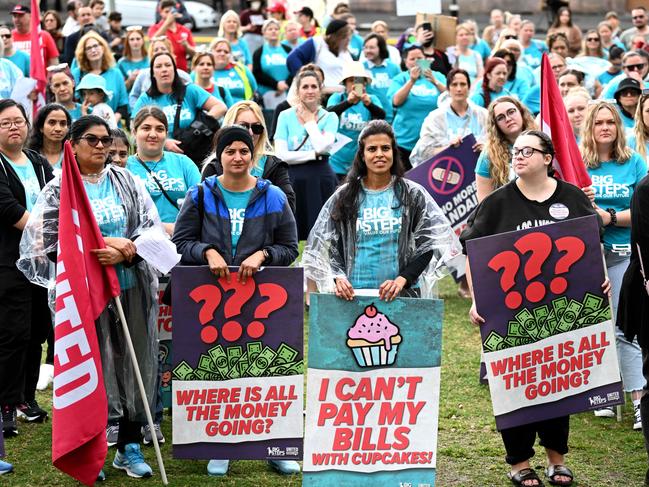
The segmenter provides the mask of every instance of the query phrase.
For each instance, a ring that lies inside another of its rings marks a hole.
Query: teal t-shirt
[[[251,88],[253,93],[258,90],[258,85],[251,71],[245,66],[241,66],[238,68],[231,67],[228,69],[214,71],[214,82],[218,85],[228,89],[232,97],[234,103],[245,100],[245,83],[243,78],[237,70],[240,69],[245,73],[245,76]]]
[[[636,186],[647,174],[647,163],[634,151],[630,159],[621,164],[614,160],[602,162],[599,167],[587,169],[592,181],[592,187],[595,193],[595,204],[602,209],[611,208],[618,212],[630,209],[631,200]],[[604,245],[607,250],[630,251],[630,245],[631,231],[630,227],[606,226],[604,236]]]
[[[476,164],[475,173],[480,176],[487,178],[492,178],[490,171],[491,162],[487,154],[487,150],[483,150],[480,155]],[[516,177],[511,164],[511,159],[510,157],[509,166],[509,180],[512,180]],[[508,151],[511,151],[512,147],[511,143],[508,147]]]
[[[78,119],[81,118],[82,114],[81,109],[81,104],[75,102],[75,107],[72,109],[67,111],[70,115],[73,122]]]
[[[260,61],[262,71],[277,82],[282,81],[286,81],[289,77],[290,73],[287,67],[287,60],[288,54],[281,45],[276,46],[272,46],[268,43],[264,43],[262,49]],[[274,87],[270,87],[260,84],[259,87],[259,91],[262,95],[270,91],[274,91]]]
[[[294,107],[280,113],[278,118],[276,131],[274,139],[286,141],[288,151],[295,151],[299,146],[301,151],[313,151],[314,149],[309,137],[303,145],[302,143],[307,134],[306,130],[300,123],[297,117]],[[320,131],[332,134],[336,134],[338,129],[338,116],[332,112],[328,112],[321,107],[316,118],[318,119],[317,125]]]
[[[388,96],[388,91],[391,83],[394,78],[401,73],[401,69],[394,63],[387,58],[379,66],[366,60],[363,62],[365,69],[372,75],[372,83],[367,88],[368,94],[377,96],[380,101],[382,106],[386,113],[385,120],[391,123],[394,117],[394,110],[393,105]]]
[[[542,55],[543,53],[548,51],[546,44],[536,39],[532,39],[529,47],[525,48],[522,54],[522,59],[531,69],[535,69],[541,65]]]
[[[41,190],[40,185],[33,166],[30,161],[23,165],[19,165],[8,159],[7,159],[11,166],[17,174],[24,188],[26,200],[26,210],[31,212]]]
[[[246,65],[252,65],[252,57],[249,48],[245,39],[241,38],[234,42],[230,43],[232,55],[236,61],[240,62]]]
[[[138,70],[147,69],[149,66],[149,59],[145,58],[139,61],[132,61],[122,57],[117,63],[117,67],[119,68],[123,75],[125,79],[129,77],[131,73]]]
[[[491,50],[488,43],[479,37],[474,45],[468,46],[473,50],[479,53],[484,61],[490,56]]]
[[[356,255],[350,278],[350,282],[354,288],[362,288],[377,289],[385,280],[397,278],[399,272],[398,251],[398,244],[402,223],[402,215],[401,208],[394,208],[399,204],[391,184],[389,187],[379,191],[364,189],[364,197],[360,204],[356,228]]]
[[[180,128],[185,128],[189,126],[195,118],[197,110],[201,109],[210,96],[209,93],[202,88],[194,84],[190,84],[186,86],[186,92],[181,106],[180,119]],[[138,99],[135,105],[132,113],[135,114],[144,106],[153,105],[158,106],[165,113],[169,125],[168,134],[172,136],[174,129],[174,122],[177,105],[176,99],[169,94],[164,94],[154,98],[143,92]]]
[[[481,89],[477,90],[470,98],[475,104],[484,108],[487,108],[487,104],[485,103],[485,99]],[[503,96],[511,96],[512,94],[510,91],[504,88],[498,93],[490,91],[490,96],[491,102]]]
[[[358,138],[362,130],[372,118],[372,116],[367,107],[360,101],[344,111],[339,117],[339,121],[338,134],[352,139],[330,156],[329,162],[334,172],[340,175],[346,175],[351,166],[358,148]],[[347,99],[347,93],[335,93],[329,97],[327,106],[330,107],[338,104]],[[382,108],[380,100],[375,95],[369,95],[372,103]]]
[[[10,61],[16,65],[21,71],[25,77],[30,77],[30,56],[25,52],[21,50],[16,49],[14,54],[11,56],[7,56],[6,59]]]
[[[253,189],[240,192],[235,192],[225,189],[219,180],[216,177],[217,185],[221,191],[230,216],[231,232],[232,256],[236,255],[236,248],[242,231],[245,218],[245,214]]]
[[[121,71],[117,67],[113,67],[100,74],[106,80],[106,90],[112,93],[112,97],[106,101],[113,111],[117,111],[118,107],[123,106],[128,106],[128,95],[125,84],[124,78]],[[75,81],[75,85],[78,85],[80,80],[83,76],[78,67],[70,69]]]
[[[83,182],[84,186],[92,207],[93,212],[101,233],[105,237],[126,237],[127,217],[124,205],[119,195],[115,189],[109,177],[103,177],[101,181],[97,183]],[[121,289],[127,289],[133,287],[134,277],[133,271],[120,264],[114,265]]]
[[[607,85],[610,81],[618,76],[622,72],[620,72],[613,74],[612,74],[607,71],[602,72],[597,78],[601,85],[603,86]]]
[[[158,211],[161,221],[165,223],[175,223],[179,210],[169,202],[156,182],[153,174],[170,197],[180,208],[187,192],[190,187],[200,182],[200,174],[194,162],[185,155],[166,151],[158,162],[148,161],[143,163],[151,170],[150,174],[138,160],[134,154],[128,158],[126,168],[136,177],[143,181]]]
[[[358,33],[353,33],[348,46],[348,50],[355,61],[359,59],[361,54],[363,50],[363,39]]]
[[[432,83],[421,75],[416,81],[404,103],[395,109],[393,124],[398,145],[407,150],[412,150],[419,138],[421,126],[429,113],[437,108],[437,102],[440,92]],[[388,91],[388,98],[392,100],[396,92],[405,85],[410,78],[410,73],[406,71],[396,76],[392,82]],[[446,85],[446,78],[439,72],[433,70],[433,75],[441,84]]]
[[[267,159],[267,155],[262,155],[260,159],[257,163],[253,165],[250,171],[250,174],[255,177],[260,178],[262,177]]]

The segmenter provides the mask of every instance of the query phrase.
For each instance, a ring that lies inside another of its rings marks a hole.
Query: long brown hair
[[[580,150],[584,162],[588,168],[596,168],[600,166],[600,160],[594,135],[595,121],[596,117],[600,110],[607,109],[611,112],[616,128],[616,140],[613,146],[611,156],[617,163],[622,164],[626,162],[632,155],[632,150],[627,147],[625,134],[623,125],[618,111],[613,104],[605,101],[595,101],[589,106],[581,134]]]
[[[649,95],[642,95],[639,101],[636,109],[635,118],[634,134],[636,141],[636,146],[635,151],[645,159],[647,158],[646,144],[649,139],[649,127],[645,124],[642,112],[644,104],[649,100]]]
[[[347,26],[341,28],[332,34],[326,35],[324,36],[324,40],[330,51],[336,56],[338,56],[342,44],[346,37],[351,34],[351,27]]]

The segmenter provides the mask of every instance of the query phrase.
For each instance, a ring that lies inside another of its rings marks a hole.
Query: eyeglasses
[[[246,122],[242,122],[238,124],[252,132],[253,134],[257,135],[261,135],[264,131],[264,126],[260,123],[253,123],[251,124]]]
[[[518,38],[518,36],[514,35],[506,35],[505,37],[504,35],[504,40],[508,40],[513,39],[517,40]]]
[[[99,137],[92,134],[87,135],[79,138],[86,141],[89,146],[93,147],[97,147],[100,142],[104,148],[112,145],[113,141],[113,137],[109,136]]]
[[[548,154],[544,151],[536,148],[525,146],[527,147],[519,148],[513,147],[511,151],[512,158],[515,158],[521,155],[525,158],[529,158],[536,152],[543,154]]]
[[[598,42],[601,40],[598,38],[587,38],[586,41],[589,42]]]
[[[89,45],[85,46],[85,51],[88,52],[100,49],[102,46],[99,44],[95,44],[93,45]]]
[[[509,118],[513,117],[518,111],[516,108],[510,108],[503,114],[501,114],[495,117],[495,119],[497,123],[502,122]]]
[[[27,120],[25,119],[17,119],[12,121],[10,120],[6,120],[0,121],[0,129],[6,130],[11,128],[14,124],[17,128],[21,128],[27,125]]]
[[[640,71],[646,67],[646,63],[640,63],[638,64],[624,65],[623,68],[629,71]]]

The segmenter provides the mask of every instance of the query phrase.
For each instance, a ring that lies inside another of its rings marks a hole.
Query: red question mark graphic
[[[214,313],[221,301],[222,295],[220,289],[214,285],[207,284],[196,287],[188,295],[196,302],[205,301],[199,312],[199,321],[203,326],[214,318]],[[218,331],[215,326],[204,326],[201,330],[201,339],[204,343],[209,344],[214,343],[218,337]]]
[[[555,245],[558,250],[566,253],[557,262],[555,266],[555,275],[567,273],[572,265],[580,259],[585,254],[585,245],[583,241],[577,237],[571,236],[566,236],[556,240]],[[567,280],[563,277],[555,277],[550,284],[551,291],[556,294],[561,294],[566,291],[568,284]]]
[[[504,269],[500,279],[500,285],[502,289],[506,293],[505,304],[510,309],[517,309],[522,303],[522,297],[520,293],[516,291],[508,292],[515,284],[515,278],[520,266],[520,258],[518,254],[509,250],[501,252],[493,257],[488,264],[489,268],[497,272]]]
[[[532,252],[524,267],[524,274],[528,282],[538,277],[541,273],[542,266],[550,255],[552,251],[552,240],[547,234],[540,232],[534,232],[521,237],[514,245],[517,250],[523,254]],[[525,296],[531,302],[535,303],[541,301],[545,296],[546,292],[546,288],[544,284],[538,281],[529,283],[525,290]]]
[[[227,282],[225,277],[220,278],[219,282],[224,291],[229,291],[234,290],[233,295],[225,301],[224,310],[224,315],[227,320],[240,314],[242,308],[252,297],[255,291],[256,286],[253,277],[247,279],[245,285],[240,282],[231,275],[230,282]],[[225,340],[232,342],[237,340],[241,337],[243,330],[241,324],[236,321],[230,320],[225,323],[222,328],[222,334]]]
[[[589,381],[588,380],[589,374],[590,376],[590,371],[588,370],[584,370],[582,371],[583,379],[583,383],[586,385],[588,385]]]
[[[254,314],[254,319],[268,318],[270,314],[284,306],[288,299],[287,291],[280,285],[273,283],[262,283],[258,286],[261,297],[269,298],[256,307]],[[265,327],[263,323],[259,321],[252,321],[247,327],[247,334],[253,338],[259,338],[265,333]]]
[[[266,427],[265,431],[267,434],[270,433],[270,429],[273,423],[273,420],[269,419],[265,419]]]

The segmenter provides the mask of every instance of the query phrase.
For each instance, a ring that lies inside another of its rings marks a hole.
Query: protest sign
[[[309,321],[309,367],[307,375],[307,402],[303,486],[434,485],[435,477],[440,375],[443,303],[437,300],[403,298],[387,303],[375,297],[358,297],[349,303],[332,295],[312,294]]]
[[[420,184],[428,191],[447,217],[457,235],[465,228],[468,217],[478,203],[475,176],[475,171],[478,155],[472,148],[476,141],[475,137],[471,134],[464,138],[458,147],[450,147],[439,153],[430,159],[407,172],[405,177]]]
[[[275,459],[296,460],[302,457],[303,413],[303,285],[302,268],[264,268],[243,284],[237,281],[236,268],[232,268],[229,283],[225,278],[217,279],[206,267],[179,267],[172,271],[173,288],[172,293],[174,333],[172,398],[173,418],[173,453],[176,458],[209,459]]]
[[[172,404],[171,399],[171,390],[172,372],[171,360],[172,352],[172,311],[171,306],[163,303],[162,300],[165,290],[169,283],[169,277],[165,276],[160,278],[159,282],[158,299],[159,310],[158,319],[158,339],[159,357],[161,366],[161,370],[159,371],[162,402],[164,408],[170,408]]]
[[[480,328],[496,425],[501,429],[623,403],[623,397],[609,299],[602,291],[605,274],[597,219],[594,215],[468,241],[467,246],[477,311],[486,321]]]

